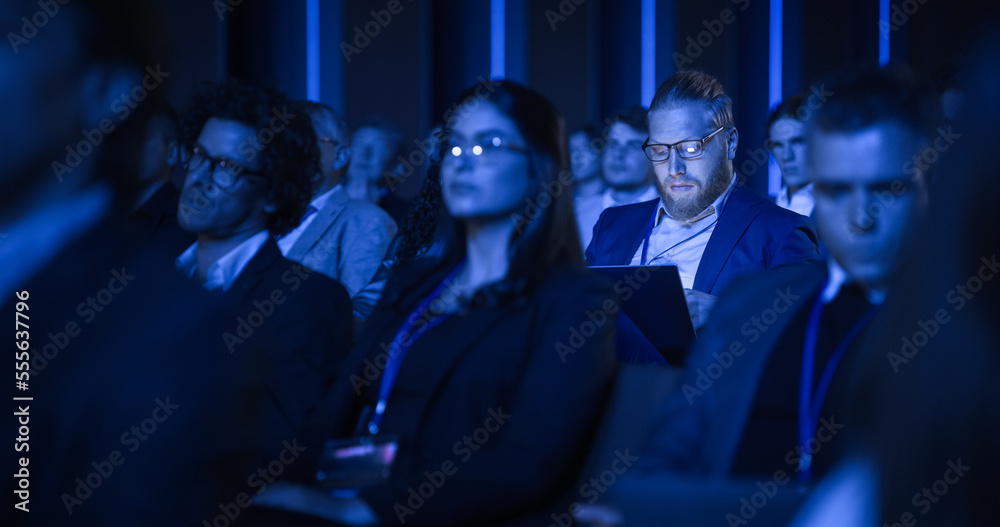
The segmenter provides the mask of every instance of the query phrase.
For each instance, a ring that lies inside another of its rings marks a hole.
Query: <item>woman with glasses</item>
[[[567,141],[562,118],[550,102],[535,91],[504,80],[487,91],[477,85],[459,97],[444,132],[441,172],[446,238],[441,258],[415,260],[395,270],[358,346],[324,405],[327,414],[316,420],[327,438],[361,438],[359,443],[396,441],[398,446],[388,480],[361,490],[359,496],[384,522],[423,525],[483,524],[536,515],[542,523],[553,513],[566,512],[574,482],[586,456],[616,367],[613,345],[612,291],[585,271],[572,206],[572,180],[568,171]]]

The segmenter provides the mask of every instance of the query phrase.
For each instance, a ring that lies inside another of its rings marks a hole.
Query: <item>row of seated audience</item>
[[[176,116],[153,95],[71,171],[52,178],[52,161],[110,114],[114,89],[138,79],[157,51],[141,9],[112,0],[81,0],[65,6],[48,36],[33,43],[12,65],[24,105],[3,124],[21,128],[23,148],[11,150],[3,182],[0,307],[31,306],[30,350],[17,356],[31,374],[31,463],[12,458],[10,474],[30,467],[30,512],[7,509],[5,524],[28,525],[491,525],[746,524],[753,516],[738,499],[759,490],[778,503],[757,519],[785,523],[807,498],[799,525],[878,523],[907,514],[912,491],[972,463],[968,484],[922,515],[931,521],[973,525],[987,518],[997,407],[990,374],[997,371],[990,306],[995,257],[995,210],[982,201],[977,183],[987,139],[976,137],[961,151],[972,160],[956,165],[964,177],[934,209],[926,151],[968,131],[945,136],[931,90],[906,66],[867,67],[831,77],[825,85],[832,95],[804,118],[805,98],[790,97],[768,119],[769,146],[785,178],[777,205],[751,192],[733,166],[740,140],[731,100],[710,74],[682,70],[662,83],[647,109],[631,107],[608,120],[607,135],[588,128],[568,137],[557,106],[530,87],[498,80],[486,99],[474,85],[457,97],[449,119],[430,138],[434,147],[419,194],[405,214],[394,191],[402,136],[381,119],[366,120],[351,133],[334,109],[233,80],[203,85]],[[586,266],[677,266],[689,311],[662,315],[690,318],[699,333],[682,363],[668,365],[619,307],[615,290]],[[623,413],[643,426],[624,446],[602,444],[602,424]],[[603,450],[613,450],[617,486],[585,471]],[[629,388],[656,405],[650,415],[621,407],[618,396]],[[664,396],[650,384],[630,384],[636,371],[668,384]],[[556,192],[567,170],[575,172],[575,192]],[[934,430],[933,420],[944,414],[959,435]],[[906,431],[918,431],[908,448],[895,448]],[[913,249],[916,231],[936,236]],[[80,105],[52,105],[34,92]],[[974,94],[997,86],[996,71]],[[934,384],[951,390],[935,405]],[[952,253],[934,261],[952,236]],[[907,294],[923,278],[931,288]]]

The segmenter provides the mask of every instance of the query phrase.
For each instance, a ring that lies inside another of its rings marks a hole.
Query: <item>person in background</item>
[[[347,141],[347,130],[342,118],[329,106],[315,102],[302,102],[299,109],[309,115],[317,136],[320,159],[319,170],[312,184],[311,201],[299,225],[277,240],[284,257],[300,263],[341,283],[353,299],[372,279],[381,262],[386,250],[397,231],[396,224],[387,213],[369,201],[352,199],[346,193],[341,183],[343,173],[350,162],[351,151]],[[355,316],[364,319],[355,308]]]
[[[589,243],[592,232],[592,224],[583,226],[589,221],[581,216],[581,210],[585,210],[587,199],[601,194],[605,191],[606,187],[601,170],[601,159],[602,149],[598,149],[594,144],[601,140],[597,130],[593,125],[587,124],[570,134],[570,163],[573,180],[574,201],[580,233],[582,246],[586,247]]]
[[[199,238],[176,259],[176,268],[183,276],[231,302],[231,319],[218,332],[230,354],[251,353],[254,347],[262,351],[261,362],[268,366],[266,386],[270,401],[269,444],[294,439],[306,416],[319,401],[349,349],[352,338],[352,312],[348,292],[339,282],[283,257],[274,239],[296,227],[308,205],[314,175],[318,173],[320,157],[311,119],[280,93],[234,81],[206,85],[193,96],[182,120],[182,138],[187,148],[186,177],[178,206],[178,224]]]
[[[397,127],[388,120],[379,116],[369,116],[360,122],[355,128],[350,140],[351,160],[346,173],[345,190],[352,199],[365,200],[379,205],[399,224],[405,219],[409,204],[401,199],[394,190],[399,181],[401,166],[401,159],[405,157],[403,137]]]
[[[431,131],[429,139],[432,146],[429,153],[427,170],[417,197],[414,201],[399,235],[393,240],[372,280],[354,297],[355,316],[363,321],[373,310],[389,277],[395,268],[408,265],[414,260],[418,258],[439,256],[443,242],[442,219],[444,212],[441,193],[440,168],[441,168],[442,127],[438,126]],[[356,326],[356,334],[360,334],[360,328]]]
[[[992,123],[1000,117],[1000,104],[995,96],[1000,84],[995,58],[1000,51],[1000,27],[993,20],[970,42],[968,59],[958,73],[959,85],[953,86],[966,100],[956,114],[944,115],[951,123],[937,129],[937,145],[948,145],[946,137],[957,138],[934,165],[933,196],[924,220],[911,228],[920,233],[893,279],[892,289],[879,316],[879,331],[863,342],[864,359],[856,371],[850,408],[854,419],[850,447],[842,463],[818,487],[794,525],[798,527],[823,527],[840,518],[853,525],[928,525],[973,526],[994,524],[996,475],[1000,467],[996,446],[1000,440],[1000,393],[994,388],[1000,369],[997,347],[1000,329],[996,323],[1000,294],[1000,228],[1000,210],[994,205],[999,186],[993,166]]]
[[[652,165],[647,157],[642,154],[642,145],[649,133],[646,108],[639,106],[632,106],[619,111],[605,121],[610,123],[605,150],[601,156],[601,171],[607,188],[601,193],[582,198],[575,203],[579,227],[582,241],[587,242],[591,240],[595,225],[602,212],[607,208],[637,203],[653,199],[657,196]],[[587,248],[590,243],[584,243],[582,247]]]
[[[172,67],[158,21],[164,18],[151,4],[112,0],[77,0],[56,5],[58,12],[28,41],[12,31],[11,47],[0,51],[0,95],[7,104],[0,116],[0,147],[4,164],[0,180],[0,306],[11,321],[10,341],[19,387],[13,395],[32,399],[17,402],[2,427],[4,436],[20,445],[4,458],[4,473],[27,476],[4,478],[3,493],[9,497],[0,524],[33,527],[96,525],[109,527],[195,525],[216,515],[218,504],[233,499],[258,460],[264,398],[252,360],[227,354],[215,329],[229,318],[220,316],[219,304],[172,271],[172,254],[155,244],[132,243],[127,216],[136,203],[139,157],[150,112],[160,104]],[[0,2],[0,20],[39,20],[44,5],[28,0]],[[144,96],[142,104],[128,98],[134,93]]]
[[[150,120],[145,130],[138,168],[140,190],[136,205],[130,216],[138,243],[157,243],[169,251],[178,252],[193,243],[194,236],[180,229],[177,223],[177,210],[180,187],[183,183],[183,150],[179,140],[179,117],[173,106],[165,103],[152,110]]]
[[[594,237],[586,253],[589,265],[676,265],[686,294],[690,315],[696,328],[704,324],[718,295],[735,277],[756,271],[819,260],[816,237],[808,219],[783,209],[761,198],[740,183],[732,165],[739,138],[733,119],[732,102],[717,79],[702,72],[685,71],[670,77],[657,90],[649,112],[649,137],[637,147],[652,161],[659,198],[631,205],[606,209],[594,227]]]
[[[927,173],[905,175],[897,170],[930,143],[938,116],[933,96],[915,74],[904,66],[891,65],[883,68],[875,66],[833,77],[826,83],[834,93],[814,114],[805,133],[810,145],[806,170],[815,186],[817,225],[829,251],[825,268],[803,267],[780,268],[736,281],[716,307],[708,327],[694,350],[678,392],[664,406],[643,463],[644,468],[703,476],[765,477],[781,469],[796,476],[798,485],[809,487],[839,460],[845,444],[841,428],[853,427],[848,406],[853,391],[851,371],[864,360],[861,344],[868,333],[877,333],[884,318],[875,316],[886,298],[895,294],[889,285],[904,261],[904,249],[928,204]],[[732,365],[709,388],[697,380],[698,372],[730,356]],[[880,199],[890,201],[876,209]]]
[[[779,165],[783,184],[776,198],[776,205],[805,216],[810,216],[813,211],[813,185],[808,181],[805,164],[807,147],[805,140],[806,123],[801,118],[806,99],[803,94],[797,94],[787,98],[780,103],[769,116],[766,124],[767,136],[767,147]]]
[[[317,417],[315,443],[331,437],[396,436],[399,446],[388,482],[362,491],[357,500],[369,505],[383,524],[402,522],[408,525],[470,525],[532,519],[542,524],[559,506],[563,511],[600,419],[616,368],[613,350],[613,319],[609,319],[578,347],[567,346],[574,328],[592,324],[586,313],[600,310],[611,294],[610,287],[586,271],[574,225],[571,193],[559,193],[540,215],[524,215],[525,200],[546,191],[569,166],[562,117],[544,96],[511,81],[500,81],[487,100],[477,99],[474,88],[461,94],[454,117],[447,123],[441,173],[446,239],[442,258],[417,260],[391,276],[382,301],[367,322],[366,331],[350,360],[352,374],[338,380],[324,406],[326,413]],[[410,490],[426,481],[426,474],[454,464],[458,469],[422,505],[406,505]],[[365,377],[366,363],[390,361],[382,375]],[[478,428],[493,430],[487,442],[462,441]],[[304,495],[323,496],[322,491],[296,486],[299,505]],[[311,512],[336,512],[334,503]],[[282,494],[278,489],[268,490],[274,498]],[[515,225],[512,214],[523,218]]]

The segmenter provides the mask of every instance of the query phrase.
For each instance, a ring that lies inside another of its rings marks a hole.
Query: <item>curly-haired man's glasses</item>
[[[200,170],[208,164],[212,181],[220,188],[228,188],[233,186],[241,176],[248,176],[260,178],[264,177],[261,173],[245,168],[229,158],[211,156],[199,146],[189,148],[186,165],[188,172]]]

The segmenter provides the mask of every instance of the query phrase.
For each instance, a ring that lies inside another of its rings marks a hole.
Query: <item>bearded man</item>
[[[787,265],[818,261],[817,238],[809,219],[776,206],[742,185],[733,168],[739,136],[733,120],[732,103],[717,78],[701,72],[685,71],[673,75],[658,88],[648,112],[649,137],[641,146],[654,167],[659,198],[631,205],[607,209],[595,225],[593,238],[585,254],[591,266],[622,265],[677,265],[687,298],[689,310],[696,327],[703,325],[719,292],[737,276]]]

